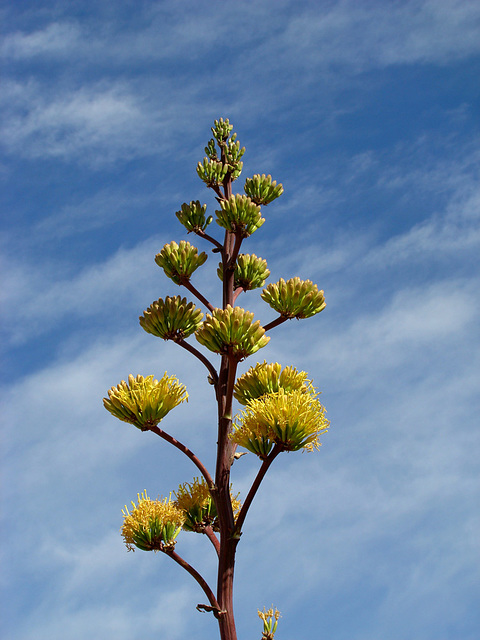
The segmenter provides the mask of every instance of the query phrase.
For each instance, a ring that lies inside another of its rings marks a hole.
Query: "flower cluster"
[[[275,444],[281,445],[282,449],[288,451],[295,451],[303,448],[309,450],[320,447],[318,436],[327,430],[329,423],[325,416],[325,409],[318,400],[316,396],[299,389],[289,392],[281,388],[277,392],[264,395],[257,399],[251,400],[238,418],[231,436],[233,441],[261,458],[266,458]]]
[[[263,291],[261,295],[262,299],[266,302],[284,318],[295,318],[300,319],[310,317],[318,313],[324,309],[326,305],[323,291],[319,291],[317,286],[309,280],[302,281],[300,278],[296,277],[285,282],[282,278],[275,284],[269,284]]]
[[[134,547],[146,551],[164,551],[175,547],[175,540],[179,533],[184,522],[184,513],[169,499],[150,500],[145,491],[138,495],[138,504],[132,503],[131,513],[126,505],[122,511],[124,518],[121,533],[128,550],[134,551]]]
[[[164,269],[165,274],[176,284],[181,284],[185,281],[189,280],[194,271],[206,261],[208,256],[205,252],[198,254],[198,249],[186,241],[181,241],[178,245],[174,240],[164,246],[160,253],[156,255],[155,260],[156,264]]]
[[[218,531],[218,516],[214,501],[206,483],[203,478],[194,478],[193,483],[185,483],[179,486],[179,489],[175,493],[175,505],[183,512],[185,519],[183,526],[183,530],[198,532],[202,533],[209,524],[212,529]],[[240,511],[241,504],[237,496],[231,495],[232,508],[235,516]]]
[[[113,415],[121,420],[132,424],[144,431],[157,424],[175,407],[187,399],[188,394],[184,385],[180,384],[175,376],[168,377],[166,372],[160,380],[154,379],[153,375],[145,377],[138,375],[134,377],[131,373],[128,378],[128,383],[123,380],[116,387],[112,387],[108,392],[108,398],[103,399],[104,406]]]
[[[258,363],[239,378],[236,383],[234,389],[234,396],[242,405],[246,405],[252,400],[257,399],[266,394],[276,393],[281,389],[288,393],[295,390],[301,390],[305,393],[315,394],[315,392],[311,382],[307,380],[308,373],[301,371],[300,373],[296,368],[288,366],[282,370],[281,365],[277,363],[268,364],[264,361],[263,363]]]
[[[258,321],[252,323],[254,314],[238,307],[227,305],[226,309],[214,309],[211,315],[207,314],[202,326],[196,331],[195,336],[200,343],[215,353],[232,355],[238,362],[247,357],[266,345],[271,338],[264,335],[265,331]]]
[[[249,196],[254,203],[260,205],[267,205],[283,193],[283,184],[277,184],[276,181],[272,181],[271,175],[266,176],[265,174],[256,174],[251,178],[247,178],[245,182],[244,190],[247,196]]]
[[[264,606],[263,612],[258,609],[258,615],[263,622],[262,640],[273,640],[278,625],[278,621],[280,617],[280,612],[276,609],[271,608],[267,611]]]
[[[226,230],[240,234],[244,238],[248,237],[255,231],[262,226],[265,220],[261,215],[261,211],[260,206],[256,205],[248,196],[237,194],[232,196],[227,200],[220,200],[220,205],[221,209],[215,211],[217,218],[217,223]]]
[[[186,299],[179,296],[158,299],[150,306],[139,319],[141,326],[146,332],[166,340],[176,340],[186,338],[197,330],[202,323],[203,315],[202,311],[195,306],[192,302],[187,303]]]
[[[207,205],[201,205],[200,201],[192,201],[188,204],[184,202],[181,206],[181,210],[176,212],[176,216],[182,225],[186,228],[188,232],[196,232],[205,231],[206,227],[212,222],[214,216],[205,217]]]
[[[240,254],[237,258],[235,266],[234,277],[234,289],[241,288],[246,291],[264,286],[266,280],[270,274],[266,260],[259,258],[254,254]],[[219,278],[223,281],[223,266],[220,262],[217,272]]]

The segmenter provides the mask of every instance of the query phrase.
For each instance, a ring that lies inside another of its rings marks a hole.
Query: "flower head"
[[[230,354],[239,361],[254,353],[267,344],[270,338],[264,335],[265,331],[258,321],[252,323],[254,314],[238,307],[227,305],[226,309],[214,309],[211,315],[207,314],[202,326],[196,332],[196,337],[199,342],[213,352],[221,354]]]
[[[173,548],[184,521],[184,513],[176,507],[170,498],[151,500],[145,491],[141,494],[137,494],[138,500],[138,506],[132,501],[132,508],[131,513],[126,505],[123,511],[124,520],[121,530],[122,535],[128,550],[134,550],[134,546],[145,551],[163,551]]]
[[[282,370],[281,365],[277,363],[268,364],[264,361],[251,368],[237,380],[234,389],[234,396],[242,405],[246,405],[252,400],[259,398],[263,395],[278,392],[280,388],[287,392],[297,390],[301,390],[306,393],[314,394],[314,389],[310,381],[307,380],[308,373],[304,372],[298,372],[296,368],[288,366]]]
[[[221,200],[220,205],[221,209],[215,211],[217,218],[217,223],[226,230],[241,234],[241,236],[245,238],[249,236],[260,227],[262,226],[265,220],[261,215],[261,211],[260,206],[255,204],[248,196],[237,194],[232,196],[227,200]]]
[[[150,306],[139,319],[141,326],[146,332],[162,338],[166,340],[176,340],[185,338],[192,334],[202,324],[203,313],[191,302],[187,303],[186,299],[179,296],[158,299]]]
[[[272,181],[271,175],[260,174],[256,174],[251,178],[247,178],[245,183],[244,190],[247,196],[249,196],[255,204],[263,205],[267,205],[283,193],[283,184],[277,184],[276,181]]]
[[[181,484],[175,494],[175,505],[181,510],[184,515],[185,521],[183,525],[183,529],[189,531],[193,531],[202,533],[207,525],[218,531],[218,516],[214,501],[206,483],[203,478],[194,478],[193,482]],[[238,514],[241,504],[238,499],[238,495],[234,496],[231,493],[231,499],[234,515]]]
[[[267,611],[264,606],[263,612],[258,609],[258,615],[263,622],[262,640],[273,640],[275,632],[276,632],[279,618],[281,617],[280,612],[276,609],[271,608]]]
[[[123,421],[133,424],[138,428],[144,430],[156,425],[166,416],[168,412],[188,398],[186,387],[180,383],[175,376],[168,377],[166,372],[160,380],[154,379],[153,375],[145,377],[138,375],[134,377],[131,373],[128,377],[128,383],[123,380],[116,387],[112,387],[108,392],[108,398],[103,399],[104,406],[114,416]]]
[[[259,258],[254,254],[241,254],[237,257],[234,274],[234,289],[242,288],[245,291],[255,289],[263,286],[270,273],[266,260]],[[223,267],[221,262],[217,271],[219,277],[223,282]]]
[[[189,280],[194,271],[206,261],[208,256],[205,252],[198,254],[198,249],[186,241],[181,241],[178,245],[174,240],[164,246],[160,253],[156,255],[155,260],[156,264],[164,269],[165,274],[176,284],[181,284],[185,281]]]
[[[281,388],[277,392],[267,394],[249,402],[244,412],[241,413],[231,436],[233,441],[262,458],[266,457],[276,443],[281,445],[283,450],[292,451],[303,449],[312,450],[320,445],[318,436],[328,429],[329,423],[325,416],[325,409],[317,399],[317,394],[306,393],[301,389],[288,392]]]
[[[309,280],[302,281],[300,278],[296,277],[285,282],[282,278],[275,284],[269,284],[263,291],[261,295],[262,299],[285,318],[295,318],[300,319],[310,317],[318,313],[324,309],[326,305],[323,291],[319,291],[317,286]]]
[[[180,210],[176,212],[176,216],[182,225],[186,228],[189,233],[193,231],[194,232],[204,231],[214,218],[210,215],[207,219],[205,216],[207,205],[201,205],[200,201],[196,201],[191,201],[189,204],[183,203]]]

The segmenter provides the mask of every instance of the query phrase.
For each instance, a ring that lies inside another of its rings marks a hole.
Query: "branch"
[[[236,530],[237,534],[240,534],[246,516],[250,506],[265,475],[273,461],[283,449],[282,444],[276,443],[274,447],[267,457],[263,461],[255,479],[243,504],[239,514],[236,520]]]
[[[211,589],[205,580],[197,570],[188,563],[171,548],[162,550],[190,574],[195,579],[202,589],[207,597],[211,605],[211,609],[203,605],[198,605],[201,607],[214,612],[215,618],[224,613],[221,609]]]
[[[181,338],[174,341],[179,345],[188,351],[201,361],[207,368],[211,376],[211,377],[216,388],[218,381],[218,374],[217,372],[209,360],[199,351],[194,347]]]
[[[218,250],[218,251],[222,251],[223,247],[220,242],[219,242],[214,238],[202,230],[199,229],[198,231],[195,231],[196,235],[197,235],[208,241],[214,245]]]
[[[161,429],[157,426],[153,425],[145,429],[153,432],[181,451],[183,453],[195,464],[202,474],[206,481],[209,489],[214,489],[214,483],[208,471],[201,461],[197,457],[195,454],[182,443],[166,432]]]
[[[244,290],[242,287],[238,287],[234,292],[233,300],[234,304],[240,294],[245,291]]]
[[[220,549],[220,545],[219,541],[212,528],[211,525],[206,525],[204,528],[204,532],[212,543],[217,553],[217,555],[219,555]]]
[[[287,316],[280,315],[280,316],[266,325],[264,327],[265,331],[267,331],[277,326],[290,319],[291,318],[285,317]]]
[[[180,284],[186,288],[189,291],[207,307],[211,311],[213,311],[214,307],[193,285],[187,278],[181,280]]]

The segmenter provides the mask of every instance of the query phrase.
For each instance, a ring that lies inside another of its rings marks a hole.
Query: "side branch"
[[[267,457],[263,461],[261,466],[238,515],[236,522],[236,532],[238,536],[240,533],[248,511],[251,504],[266,473],[274,460],[283,449],[282,445],[276,443],[274,447]]]
[[[277,326],[290,319],[291,318],[285,317],[287,316],[280,315],[279,317],[269,323],[265,325],[264,326],[265,331],[267,331]]]
[[[203,363],[207,368],[209,372],[213,382],[216,388],[218,381],[218,374],[217,372],[209,360],[199,351],[194,347],[188,343],[183,339],[178,339],[175,343],[187,350]]]
[[[212,528],[209,524],[204,527],[204,532],[205,534],[209,539],[213,545],[217,553],[218,556],[220,552],[220,545],[219,541]]]
[[[189,291],[199,300],[211,311],[213,311],[214,307],[192,284],[189,280],[185,278],[181,281],[181,285],[185,287]]]
[[[223,247],[221,243],[219,242],[214,238],[208,234],[201,230],[199,230],[195,232],[198,236],[208,241],[214,245],[218,251],[223,251]]]
[[[194,463],[202,474],[210,490],[214,488],[214,483],[208,471],[204,465],[193,452],[182,443],[177,440],[172,436],[158,427],[159,426],[151,426],[144,430],[152,431],[182,452]]]
[[[202,589],[207,597],[211,605],[213,612],[216,618],[223,613],[213,592],[205,580],[198,571],[187,562],[172,549],[168,548],[163,551],[169,556],[190,574],[195,579]],[[205,606],[204,604],[199,606]]]

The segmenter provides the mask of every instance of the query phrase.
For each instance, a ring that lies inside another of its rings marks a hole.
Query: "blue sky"
[[[121,508],[145,488],[150,495],[166,494],[196,474],[190,463],[151,435],[117,421],[101,407],[107,389],[132,373],[175,374],[188,388],[191,398],[161,423],[212,466],[215,410],[203,368],[186,353],[141,331],[137,318],[157,297],[180,293],[152,260],[166,242],[188,238],[174,214],[183,202],[199,198],[214,212],[215,201],[194,173],[216,117],[229,117],[245,150],[243,178],[266,172],[284,184],[285,194],[265,210],[266,222],[243,248],[268,260],[272,283],[281,277],[310,278],[326,291],[327,309],[313,319],[279,326],[259,358],[305,369],[321,392],[332,425],[318,454],[284,454],[276,460],[247,519],[237,562],[236,609],[239,639],[262,635],[256,609],[273,604],[282,612],[277,640],[475,640],[479,629],[479,329],[480,5],[467,0],[393,2],[376,0],[223,2],[67,1],[4,3],[1,10],[3,71],[0,178],[2,182],[3,448],[3,637],[7,640],[184,638],[211,639],[217,632],[212,617],[194,610],[205,598],[193,581],[162,554],[127,553],[120,536]],[[184,533],[176,548],[214,583],[211,550],[202,537]],[[219,295],[214,254],[193,280],[214,302]],[[234,488],[245,493],[258,465],[251,454],[234,464]],[[254,291],[238,300],[266,324],[274,315]]]

